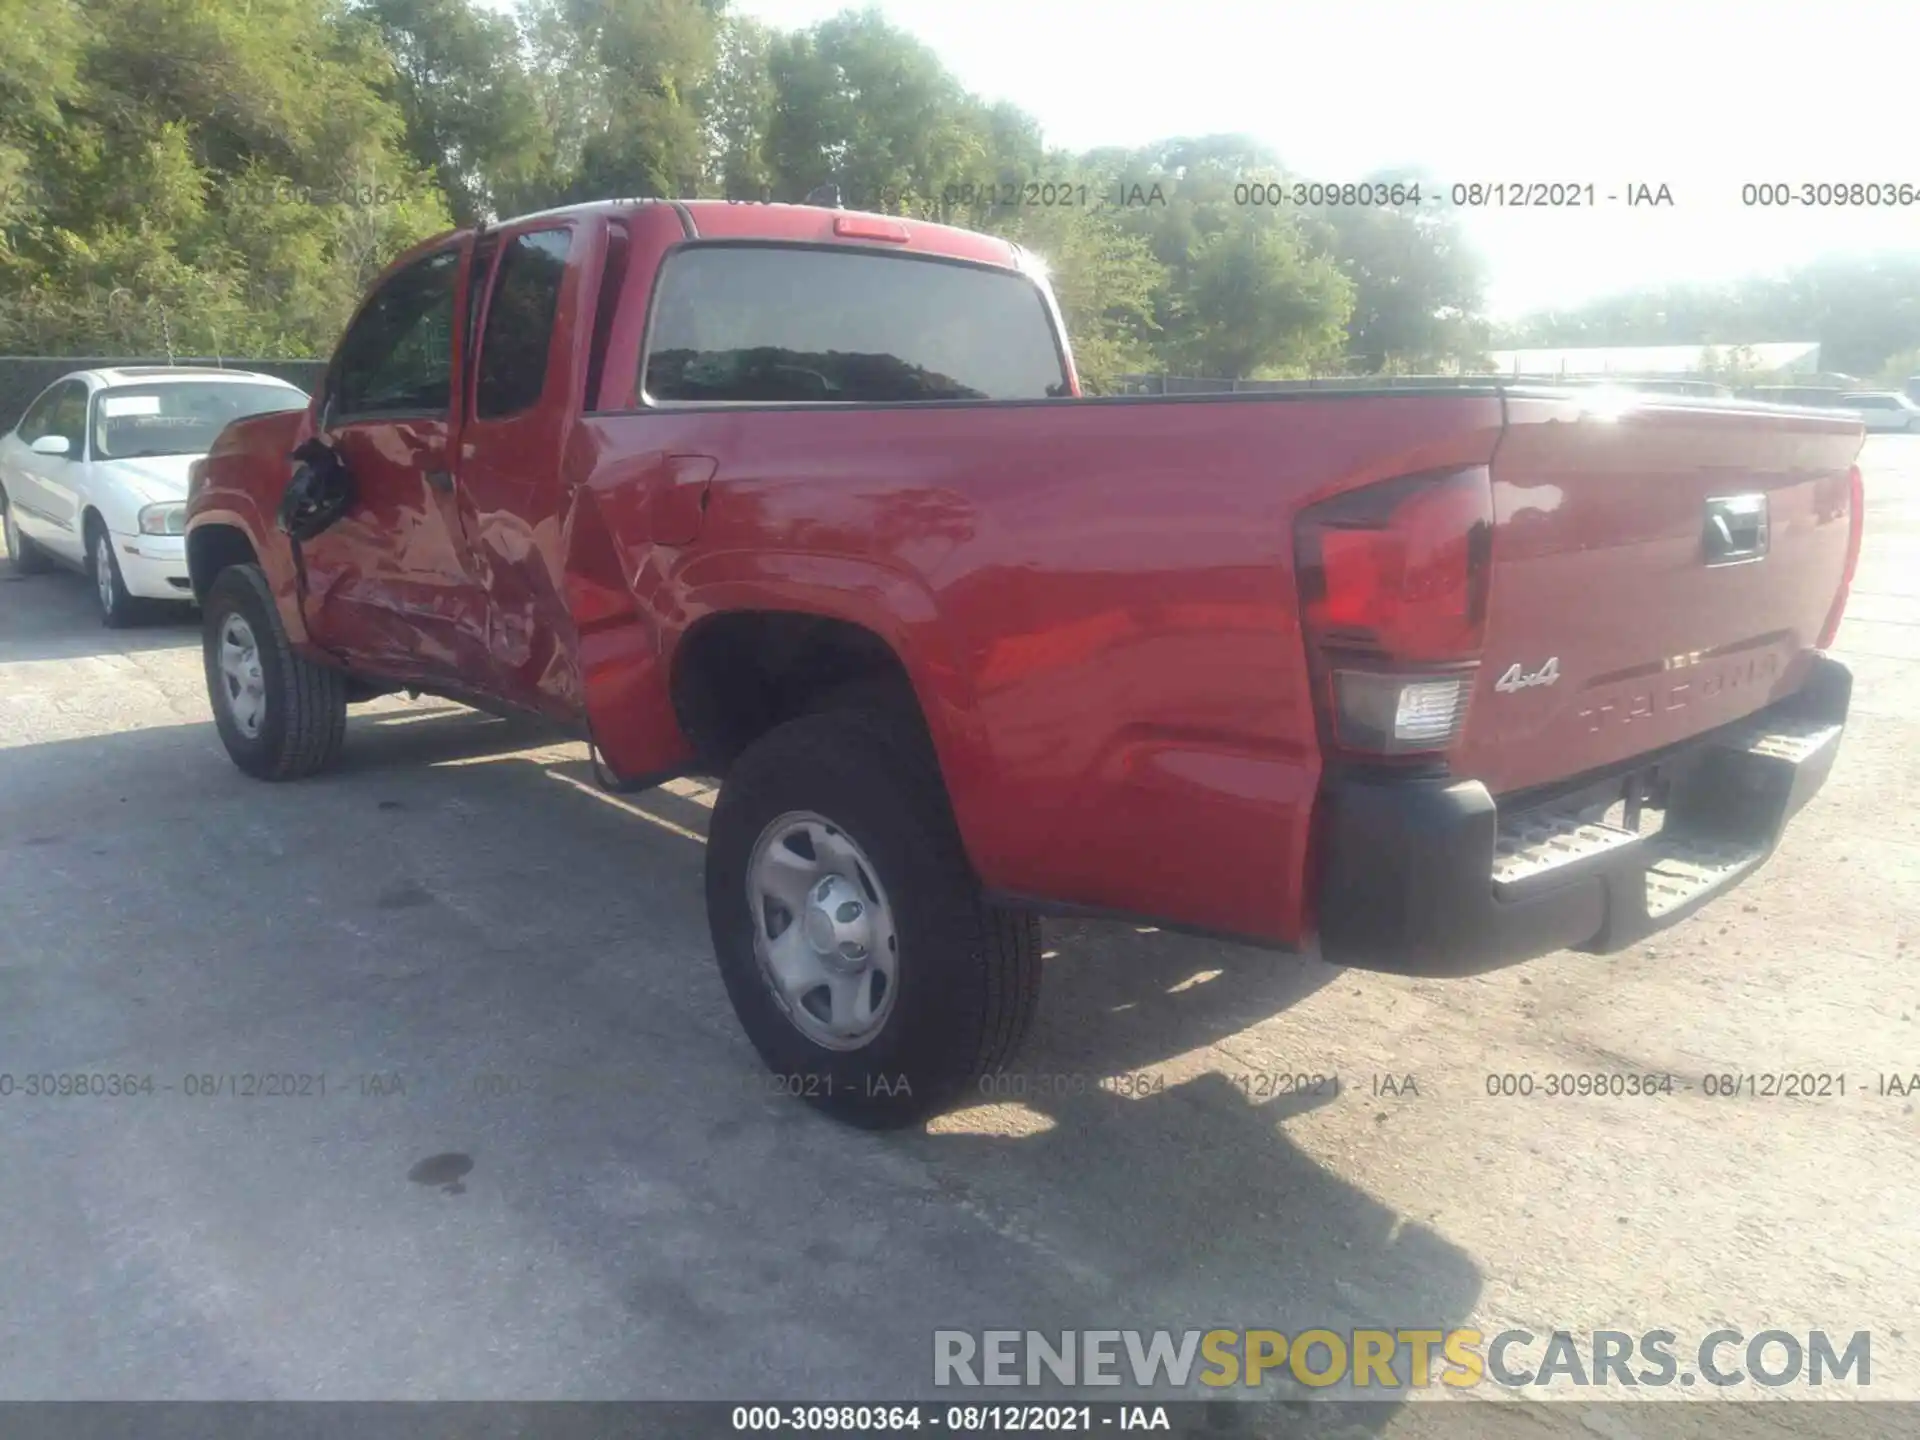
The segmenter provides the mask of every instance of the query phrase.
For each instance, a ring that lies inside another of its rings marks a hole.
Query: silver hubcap
[[[96,583],[102,608],[107,613],[112,613],[115,600],[113,574],[114,563],[109,536],[103,532],[96,537],[95,558]]]
[[[266,712],[265,684],[256,641],[248,623],[240,614],[229,614],[223,622],[220,639],[221,696],[233,724],[249,739],[258,737]]]
[[[752,853],[747,874],[747,900],[754,919],[755,949],[762,975],[783,1012],[806,1037],[827,1048],[847,1051],[865,1046],[880,1032],[891,1012],[897,988],[898,939],[891,909],[872,865],[854,840],[823,817],[809,812],[789,812],[765,827]]]

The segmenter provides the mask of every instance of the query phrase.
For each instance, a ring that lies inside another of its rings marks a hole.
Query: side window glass
[[[488,308],[480,350],[475,411],[479,418],[498,418],[527,409],[539,400],[545,385],[551,341],[571,237],[570,230],[553,230],[517,235],[502,252]]]
[[[50,416],[47,433],[60,435],[66,438],[69,444],[68,457],[77,460],[83,456],[86,429],[87,391],[83,382],[71,381],[62,386]]]
[[[51,432],[50,427],[54,409],[65,386],[55,385],[46,390],[29,408],[17,426],[19,439],[30,445],[34,441]]]
[[[431,254],[390,278],[357,318],[343,340],[335,362],[329,418],[331,422],[372,414],[443,415],[450,407],[455,284],[460,256],[457,248]]]

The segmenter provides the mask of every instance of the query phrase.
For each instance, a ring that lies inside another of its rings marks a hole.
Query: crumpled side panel
[[[621,498],[645,499],[623,486],[610,493],[589,485],[578,488],[565,528],[565,588],[576,643],[580,695],[592,735],[608,766],[620,777],[631,778],[668,771],[691,761],[692,751],[673,711],[663,666],[659,630],[638,600],[625,573],[622,551],[641,544],[638,532],[622,538],[608,522],[608,509],[622,512]],[[643,511],[628,505],[627,523],[638,524]]]

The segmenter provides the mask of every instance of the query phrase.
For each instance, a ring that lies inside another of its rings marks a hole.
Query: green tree
[[[1698,368],[1701,376],[1719,382],[1737,390],[1766,382],[1766,370],[1757,352],[1749,345],[1735,345],[1726,347],[1708,346],[1703,350]]]
[[[8,228],[8,262],[0,292],[0,347],[43,351],[310,353],[327,348],[373,270],[397,249],[447,224],[437,193],[406,152],[404,117],[383,92],[392,64],[374,28],[330,0],[90,0],[68,84],[22,148],[32,210]]]
[[[1475,358],[1488,348],[1486,327],[1480,317],[1485,300],[1481,260],[1467,245],[1452,219],[1413,206],[1332,206],[1318,213],[1322,245],[1353,284],[1354,304],[1345,347],[1351,364],[1364,373],[1432,371]],[[1370,176],[1375,184],[1417,183],[1417,176]]]
[[[537,160],[519,183],[501,187],[502,208],[510,213],[585,200],[623,196],[675,196],[700,194],[711,166],[709,128],[699,107],[712,82],[719,52],[716,7],[701,0],[524,0],[520,15],[528,80],[534,94],[542,139]]]
[[[17,227],[30,226],[46,198],[32,164],[38,137],[60,124],[61,106],[76,94],[84,34],[77,6],[68,0],[0,0],[0,32],[9,38],[0,48],[0,279],[4,279]]]
[[[1154,312],[1168,275],[1143,237],[1125,230],[1114,213],[1103,209],[1058,206],[1018,208],[994,218],[990,228],[1034,253],[1041,261],[1062,313],[1083,387],[1093,393],[1110,393],[1120,375],[1152,369],[1159,332]]]
[[[707,134],[696,100],[709,84],[717,57],[717,24],[711,7],[698,0],[570,0],[576,14],[600,10],[596,20],[598,59],[604,73],[601,104],[582,156],[571,198],[697,195],[708,169]]]
[[[1882,366],[1876,378],[1878,382],[1891,388],[1905,390],[1908,380],[1914,377],[1920,377],[1920,344],[1890,356]]]
[[[996,136],[1009,133],[1009,112],[994,113],[971,98],[930,50],[871,11],[841,15],[808,30],[774,37],[768,64],[776,95],[766,143],[775,199],[796,201],[821,184],[837,183],[846,204],[858,208],[926,209],[936,205],[948,186],[984,179],[998,162],[991,149]]]
[[[1193,258],[1190,289],[1185,301],[1189,325],[1174,348],[1198,373],[1225,378],[1249,378],[1260,370],[1303,373],[1340,364],[1354,287],[1330,259],[1310,253],[1297,237],[1278,227],[1249,225],[1219,232],[1202,241]]]
[[[745,17],[726,17],[720,24],[716,62],[703,101],[711,154],[706,192],[733,199],[770,199],[774,175],[768,151],[768,138],[778,94],[770,66],[771,34],[765,26]]]
[[[460,226],[500,216],[500,199],[525,192],[537,177],[544,136],[538,95],[523,60],[518,29],[512,18],[476,8],[470,0],[364,0],[365,14],[377,24],[395,67],[389,93],[405,118],[407,147],[420,168],[436,176],[453,218]]]
[[[1391,211],[1312,212],[1250,202],[1242,183],[1286,175],[1274,151],[1241,135],[1182,137],[1077,156],[1048,150],[1032,116],[970,94],[930,50],[868,10],[784,33],[728,13],[722,0],[523,0],[511,20],[468,0],[83,0],[18,0],[0,0],[22,33],[0,66],[0,343],[10,347],[324,350],[367,281],[401,246],[445,226],[619,194],[796,199],[831,181],[850,207],[890,209],[1000,232],[1045,260],[1088,386],[1099,389],[1130,369],[1176,368],[1233,376],[1340,366],[1349,352],[1372,370],[1441,363],[1480,344],[1478,270],[1448,226]],[[1794,288],[1795,313],[1827,316],[1855,350],[1909,344],[1895,277],[1875,292],[1881,315],[1846,310],[1841,287],[1813,276]],[[1709,325],[1717,311],[1662,301],[1579,324]],[[1038,180],[1094,203],[962,205],[960,187],[1003,192]]]

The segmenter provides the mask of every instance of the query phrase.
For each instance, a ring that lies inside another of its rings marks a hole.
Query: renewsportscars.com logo
[[[1348,1383],[1357,1390],[1421,1390],[1436,1384],[1461,1390],[1490,1384],[1512,1389],[1714,1387],[1870,1386],[1871,1332],[1854,1331],[1841,1346],[1826,1332],[1716,1330],[1687,1346],[1672,1330],[1594,1331],[1583,1340],[1568,1330],[1539,1335],[1517,1328],[1491,1334],[1471,1329],[1312,1329],[1292,1334],[1268,1329],[1189,1331],[935,1331],[935,1386],[1119,1386],[1185,1390],[1193,1380],[1209,1388],[1255,1387],[1282,1377],[1316,1389]]]

